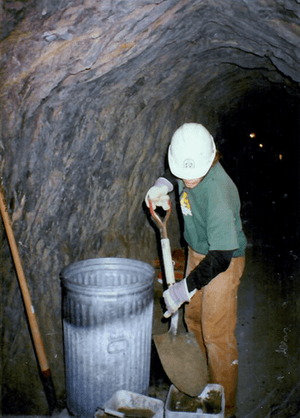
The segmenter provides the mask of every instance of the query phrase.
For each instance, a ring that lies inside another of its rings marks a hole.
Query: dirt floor
[[[298,298],[299,290],[299,259],[292,251],[285,247],[285,251],[278,251],[274,246],[266,245],[249,245],[247,249],[247,256],[246,269],[240,286],[238,299],[239,303],[237,334],[239,346],[239,379],[237,409],[237,418],[293,418],[300,417],[300,381],[299,328],[300,306]],[[171,383],[162,368],[153,343],[149,396],[157,398],[165,402]],[[156,276],[155,283],[155,301],[153,333],[158,334],[168,331],[168,323],[162,320],[162,315],[159,300],[161,293],[161,284]],[[57,416],[64,417],[69,416],[68,411],[64,410]],[[180,330],[184,329],[182,319],[180,317]]]

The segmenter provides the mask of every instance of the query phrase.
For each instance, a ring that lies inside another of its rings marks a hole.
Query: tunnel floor
[[[238,314],[237,335],[239,347],[239,377],[237,407],[237,418],[293,418],[300,417],[300,384],[299,377],[300,373],[299,336],[298,326],[300,307],[297,300],[299,284],[298,269],[298,257],[286,248],[283,252],[269,245],[262,245],[258,242],[247,246],[246,267],[239,290],[238,303],[239,303]],[[152,348],[151,369],[149,396],[157,398],[165,402],[171,384],[162,367],[153,344]],[[155,300],[153,334],[167,333],[168,323],[163,323],[159,299],[162,286],[156,276],[155,283]],[[63,410],[58,416],[62,417],[69,416],[67,410]],[[181,320],[179,329],[183,326]]]

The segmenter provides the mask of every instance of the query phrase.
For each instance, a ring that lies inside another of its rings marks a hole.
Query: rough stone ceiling
[[[179,86],[190,77],[197,79],[200,85],[224,72],[232,65],[245,69],[255,68],[268,70],[271,80],[274,72],[279,73],[296,82],[300,82],[300,53],[299,49],[300,29],[298,22],[300,13],[298,1],[219,1],[213,0],[195,1],[90,1],[39,2],[30,4],[22,3],[4,2],[5,17],[14,17],[13,12],[23,12],[25,17],[10,34],[4,31],[5,38],[2,49],[3,62],[3,93],[6,101],[14,100],[17,95],[20,111],[25,106],[29,117],[43,99],[47,98],[56,87],[72,86],[93,81],[119,69],[119,76],[113,80],[114,89],[119,89],[125,85],[129,86],[141,77],[161,79],[157,80],[162,98],[165,94],[172,95],[172,90]],[[12,23],[7,29],[13,28]]]

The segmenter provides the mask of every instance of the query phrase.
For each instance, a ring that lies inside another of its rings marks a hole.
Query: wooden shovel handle
[[[31,331],[36,352],[41,370],[42,374],[46,377],[50,376],[50,368],[49,368],[44,346],[39,329],[31,299],[18,250],[12,228],[4,196],[2,191],[0,188],[0,208],[1,214],[5,228],[17,275],[23,298],[28,319]]]
[[[169,207],[164,218],[161,218],[156,212],[153,208],[153,205],[151,200],[149,200],[149,207],[152,218],[160,230],[161,237],[166,239],[168,238],[167,233],[167,222],[170,216],[171,212],[171,203],[169,200]]]

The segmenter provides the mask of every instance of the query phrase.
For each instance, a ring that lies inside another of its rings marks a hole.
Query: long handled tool
[[[208,375],[207,364],[205,356],[202,352],[193,334],[186,332],[182,334],[177,334],[178,322],[178,311],[171,316],[170,328],[167,333],[153,336],[154,342],[163,367],[171,382],[182,392],[190,396],[198,396],[202,391],[208,382]],[[149,207],[152,218],[160,230],[162,251],[165,274],[168,287],[172,286],[175,282],[171,253],[170,244],[167,234],[167,222],[170,216],[171,210],[170,206],[163,220],[153,209],[152,201],[149,201]]]
[[[35,350],[38,360],[40,368],[42,381],[47,399],[50,415],[56,410],[56,398],[50,370],[47,359],[43,342],[36,318],[30,295],[16,243],[7,209],[7,207],[2,190],[0,188],[0,209],[7,236],[15,267],[24,302]]]

